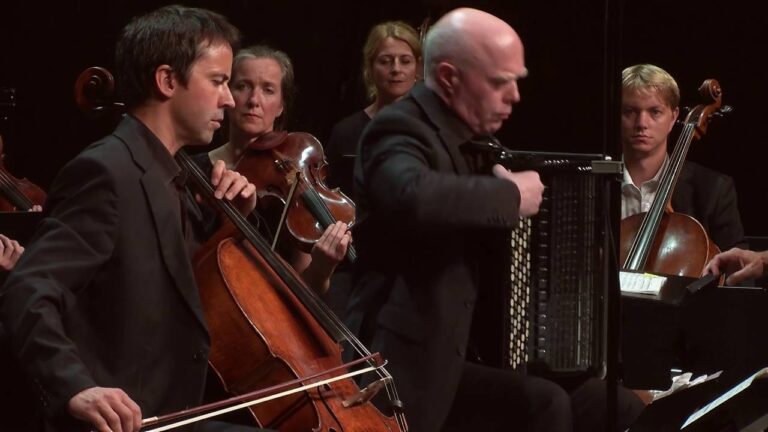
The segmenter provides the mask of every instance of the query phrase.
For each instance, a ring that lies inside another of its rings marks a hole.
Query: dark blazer
[[[9,338],[11,350],[36,390],[50,427],[54,430],[71,430],[65,412],[68,400],[83,389],[95,386],[122,388],[140,406],[144,415],[158,415],[198,404],[202,397],[210,343],[199,297],[181,229],[179,201],[157,160],[159,140],[136,119],[127,116],[111,135],[93,144],[65,166],[54,181],[46,207],[48,212],[23,256],[0,291],[0,318]]]
[[[451,406],[465,358],[475,302],[479,289],[479,274],[482,264],[476,251],[483,246],[481,239],[509,228],[518,221],[519,191],[513,183],[489,176],[472,174],[460,147],[473,135],[466,125],[428,88],[419,83],[404,99],[379,112],[364,132],[355,173],[358,219],[354,234],[359,256],[356,266],[356,283],[348,308],[348,324],[374,352],[379,351],[389,362],[389,368],[405,407],[406,417],[412,430],[426,432],[439,430]]]
[[[736,191],[732,178],[723,174],[690,161],[686,161],[677,183],[672,199],[672,206],[674,211],[690,215],[699,221],[707,232],[712,241],[723,251],[727,250],[735,246],[746,248],[746,242],[744,238],[744,231],[738,208]]]
[[[348,196],[354,199],[353,180],[353,161],[357,154],[358,145],[364,129],[371,120],[363,109],[337,122],[332,129],[330,137],[325,147],[325,153],[328,160],[328,169],[327,184],[332,187],[338,187]]]

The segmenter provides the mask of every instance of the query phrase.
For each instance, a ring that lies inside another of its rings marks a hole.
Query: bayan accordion
[[[540,212],[532,218],[520,218],[518,225],[493,242],[486,251],[482,285],[473,332],[473,340],[481,360],[494,366],[527,371],[534,374],[550,377],[589,375],[601,376],[605,373],[607,317],[605,303],[610,282],[608,269],[611,262],[610,225],[618,226],[618,216],[611,218],[610,196],[618,197],[621,163],[608,160],[601,155],[579,154],[513,152],[506,152],[502,164],[515,171],[530,169],[538,171],[545,186]]]

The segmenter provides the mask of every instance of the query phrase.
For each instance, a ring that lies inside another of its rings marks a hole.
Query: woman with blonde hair
[[[422,50],[419,35],[413,27],[402,21],[388,21],[376,25],[370,30],[363,49],[363,57],[362,72],[368,98],[372,101],[367,107],[343,119],[334,126],[326,148],[330,171],[328,182],[331,186],[339,186],[347,196],[352,196],[352,164],[343,159],[353,157],[357,152],[357,145],[363,130],[373,116],[384,107],[400,99],[409,92],[417,80],[422,79]]]

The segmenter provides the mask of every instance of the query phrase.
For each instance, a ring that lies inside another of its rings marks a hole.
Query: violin
[[[229,400],[143,420],[143,427],[227,405],[224,409],[151,430],[168,430],[230,410],[247,407],[254,421],[263,427],[286,431],[347,431],[406,432],[407,426],[392,378],[377,355],[371,354],[321,299],[280,256],[270,249],[261,235],[229,201],[215,199],[207,174],[181,149],[176,156],[178,162],[195,183],[199,192],[216,205],[229,222],[200,249],[194,260],[195,275],[211,340],[209,364],[228,392],[239,396]],[[347,371],[353,363],[341,363],[341,341],[347,343],[369,367],[317,382],[319,378],[338,371]],[[384,415],[369,401],[383,387],[389,398],[392,416]],[[350,376],[364,371],[374,371],[381,378],[361,391]]]
[[[16,178],[8,171],[4,165],[3,140],[0,135],[0,211],[31,211],[35,205],[42,206],[46,198],[46,193],[39,187],[25,178]],[[15,106],[14,92],[3,89],[3,97],[9,100],[0,102],[0,106]]]
[[[311,134],[300,132],[289,133],[281,132],[272,132],[261,138],[259,148],[270,147],[265,150],[249,149],[237,164],[236,169],[253,183],[262,196],[276,196],[284,210],[277,224],[279,228],[275,237],[280,235],[280,228],[284,226],[298,245],[300,249],[308,253],[327,228],[337,221],[341,221],[352,227],[355,221],[355,203],[337,188],[333,190],[326,185],[327,162],[320,142]],[[356,251],[351,244],[347,250],[347,259],[353,263],[356,258]],[[270,201],[260,199],[264,204]]]
[[[667,166],[662,173],[657,193],[648,212],[634,215],[621,220],[621,235],[620,255],[624,270],[647,271],[664,274],[699,277],[707,263],[720,250],[709,238],[702,225],[691,216],[674,212],[670,204],[677,180],[681,172],[692,141],[700,139],[706,134],[708,124],[712,118],[720,117],[731,111],[731,107],[722,105],[722,89],[716,80],[708,79],[699,87],[699,93],[704,102],[691,110],[683,123],[683,127]]]

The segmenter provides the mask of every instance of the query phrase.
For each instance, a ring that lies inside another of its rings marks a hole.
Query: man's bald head
[[[424,49],[426,85],[435,91],[477,133],[494,133],[510,113],[512,104],[518,101],[517,80],[527,75],[524,63],[523,45],[517,33],[504,21],[483,11],[467,8],[460,8],[450,12],[437,21],[427,34]],[[477,99],[475,104],[471,99]]]
[[[433,76],[436,66],[442,61],[448,61],[458,66],[475,65],[490,60],[500,51],[509,54],[519,54],[522,58],[523,52],[522,42],[516,32],[504,21],[490,14],[479,10],[467,8],[460,8],[447,13],[432,26],[427,35],[424,46],[426,74],[428,82]]]

